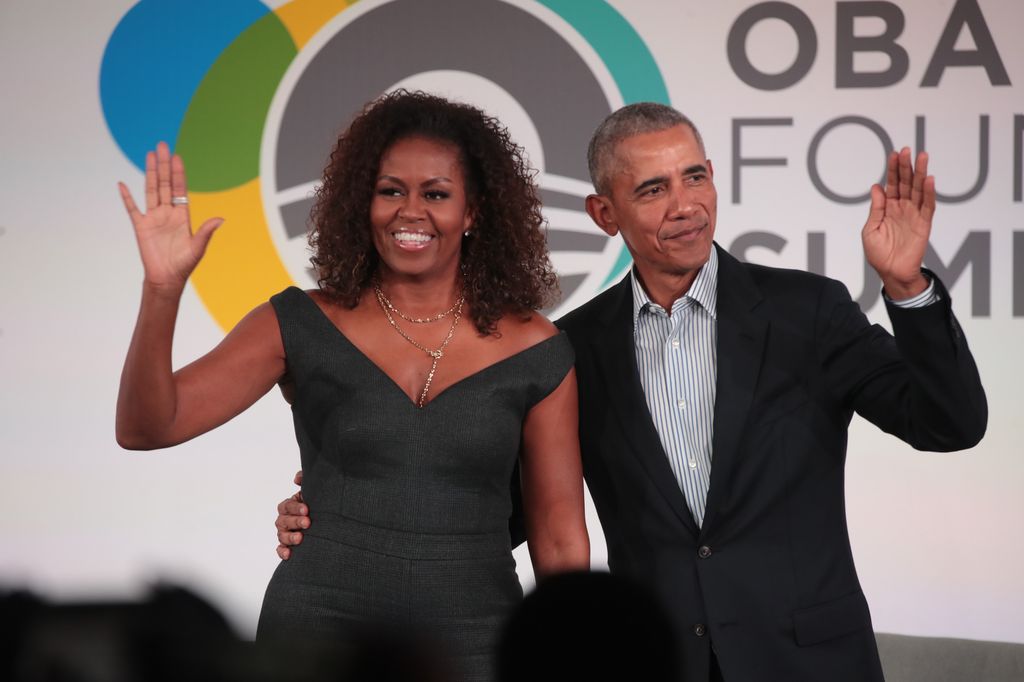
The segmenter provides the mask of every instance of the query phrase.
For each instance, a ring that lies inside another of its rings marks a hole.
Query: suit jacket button
[[[693,630],[694,634],[698,637],[703,637],[706,632],[706,627],[703,623],[699,623],[694,625]]]
[[[703,559],[707,559],[712,555],[712,551],[710,547],[706,545],[700,546],[697,553],[699,558]]]

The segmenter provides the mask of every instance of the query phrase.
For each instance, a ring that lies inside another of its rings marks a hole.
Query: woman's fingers
[[[157,177],[157,187],[159,198],[160,205],[170,205],[172,196],[171,187],[171,157],[168,145],[164,142],[158,142],[156,153]]]
[[[125,207],[133,224],[136,224],[142,216],[135,203],[127,187],[124,183],[118,182],[118,188]]]
[[[156,154],[152,151],[146,153],[145,164],[145,181],[146,211],[148,212],[156,208],[159,204]]]
[[[172,155],[166,142],[161,141],[157,145],[156,150],[147,152],[145,160],[145,180],[146,212],[151,211],[160,206],[173,206],[172,199],[176,197],[187,197],[187,187],[184,164],[180,156],[176,154]]]
[[[205,252],[211,238],[216,229],[223,223],[223,219],[219,218],[211,218],[203,223],[193,236],[196,245],[198,246],[197,257],[200,259]]]
[[[184,162],[179,155],[171,153],[167,143],[160,141],[154,151],[147,152],[145,159],[145,194],[147,214],[161,207],[171,208],[181,203],[187,204],[188,190]],[[137,216],[143,215],[136,207]],[[183,202],[173,200],[185,197]],[[122,190],[122,197],[125,197],[126,190]]]
[[[171,176],[171,194],[172,198],[181,197],[187,197],[187,188],[185,170],[183,161],[179,155],[175,154],[171,158],[170,164]]]

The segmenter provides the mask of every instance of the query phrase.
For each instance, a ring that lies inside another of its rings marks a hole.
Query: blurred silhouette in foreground
[[[145,601],[50,604],[25,591],[0,592],[0,680],[15,682],[105,682],[202,680],[232,682],[258,682],[284,679],[302,682],[447,682],[451,679],[439,654],[410,633],[368,627],[343,641],[324,646],[319,644],[257,645],[238,638],[218,610],[188,590],[167,586],[155,588]]]
[[[658,682],[680,679],[678,655],[672,624],[664,610],[647,589],[622,577],[600,572],[574,572],[549,577],[528,595],[506,624],[498,654],[499,682],[535,682],[577,680],[639,680]]]
[[[259,682],[285,679],[297,682],[457,682],[439,649],[432,646],[425,633],[371,627],[331,642],[295,641],[259,645],[239,639],[223,616],[213,606],[186,589],[166,586],[154,588],[144,601],[51,604],[27,592],[0,592],[0,680],[15,682],[104,682],[204,680],[230,682]],[[624,578],[604,573],[574,572],[548,577],[514,610],[504,628],[497,656],[498,682],[533,682],[581,680],[640,680],[658,682],[679,679],[679,653],[669,617],[647,589]]]

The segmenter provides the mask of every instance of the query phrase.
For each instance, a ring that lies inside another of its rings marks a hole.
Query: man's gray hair
[[[598,126],[589,143],[587,156],[589,171],[593,185],[599,194],[607,195],[610,189],[609,178],[617,146],[622,140],[639,134],[662,131],[680,125],[685,125],[691,129],[703,154],[705,153],[702,137],[693,122],[687,117],[672,107],[654,102],[641,102],[625,106],[612,113]]]

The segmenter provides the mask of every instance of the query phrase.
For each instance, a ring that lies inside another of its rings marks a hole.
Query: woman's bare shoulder
[[[334,305],[330,297],[320,289],[308,289],[303,292],[312,299],[317,305],[323,309],[327,308],[330,306]]]
[[[353,307],[348,305],[320,289],[308,289],[303,292],[312,299],[314,303],[326,313],[330,314],[335,313],[345,314],[345,313],[356,309],[362,307],[364,301],[362,298],[357,305]]]
[[[505,316],[499,320],[497,332],[505,339],[514,353],[524,349],[542,342],[560,333],[556,326],[546,317],[538,312],[531,312],[528,316],[511,314]]]

